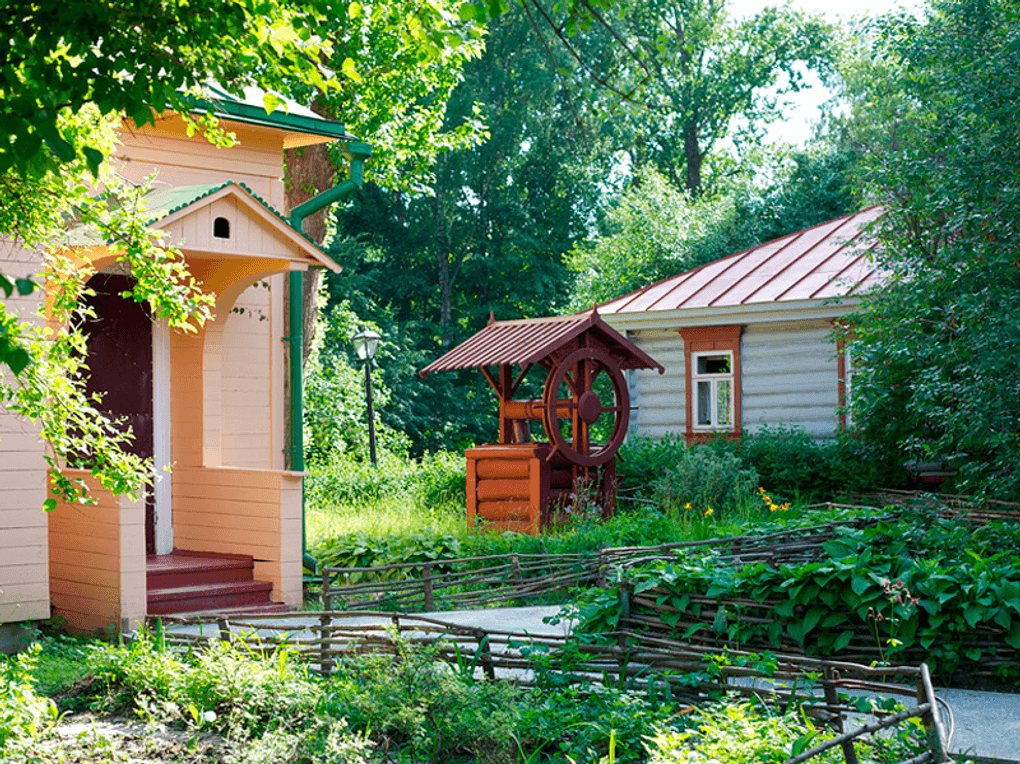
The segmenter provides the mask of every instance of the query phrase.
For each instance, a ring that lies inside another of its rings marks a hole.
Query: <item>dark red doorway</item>
[[[104,393],[101,408],[108,416],[125,420],[134,433],[134,440],[126,450],[144,458],[153,457],[153,369],[152,324],[146,307],[120,294],[132,288],[133,280],[126,276],[97,274],[87,284],[96,293],[84,301],[95,312],[95,317],[85,322],[84,329],[89,338],[87,345],[90,374],[87,389],[90,393]],[[150,490],[146,504],[146,554],[155,554],[155,502]]]

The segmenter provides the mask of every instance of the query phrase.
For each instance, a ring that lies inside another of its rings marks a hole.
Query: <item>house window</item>
[[[719,434],[739,439],[741,432],[741,375],[740,342],[743,325],[697,327],[678,329],[684,344],[686,393],[686,437],[688,444],[700,442]]]
[[[733,423],[733,361],[732,352],[724,353],[692,353],[693,412],[695,416],[694,428],[701,430],[729,430]]]

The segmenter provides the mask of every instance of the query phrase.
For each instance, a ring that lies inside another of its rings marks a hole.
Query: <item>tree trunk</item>
[[[684,147],[686,163],[686,181],[685,186],[692,197],[699,194],[702,181],[701,172],[703,157],[700,150],[698,137],[698,126],[692,122],[687,125],[684,130]]]
[[[297,149],[291,149],[286,152],[286,206],[291,210],[335,185],[337,172],[327,153],[325,145],[314,145]],[[303,364],[307,361],[315,332],[318,307],[316,298],[322,279],[321,270],[317,268],[307,271],[303,282]],[[330,206],[308,217],[304,222],[304,233],[316,243],[321,244],[327,232],[328,218]]]

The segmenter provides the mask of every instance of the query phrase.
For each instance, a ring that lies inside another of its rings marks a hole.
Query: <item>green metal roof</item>
[[[270,113],[266,111],[263,101],[264,91],[257,88],[245,88],[243,98],[232,95],[218,86],[213,85],[208,87],[210,99],[186,97],[198,109],[211,110],[218,116],[238,122],[321,136],[341,140],[352,140],[356,137],[349,134],[342,123],[326,119],[291,100],[278,96],[283,105]]]

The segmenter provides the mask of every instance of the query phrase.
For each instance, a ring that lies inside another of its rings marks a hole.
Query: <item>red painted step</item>
[[[170,554],[149,556],[147,560],[147,611],[149,615],[162,615],[204,612],[286,612],[286,606],[270,601],[272,583],[253,581],[254,562],[251,556],[175,551]]]

